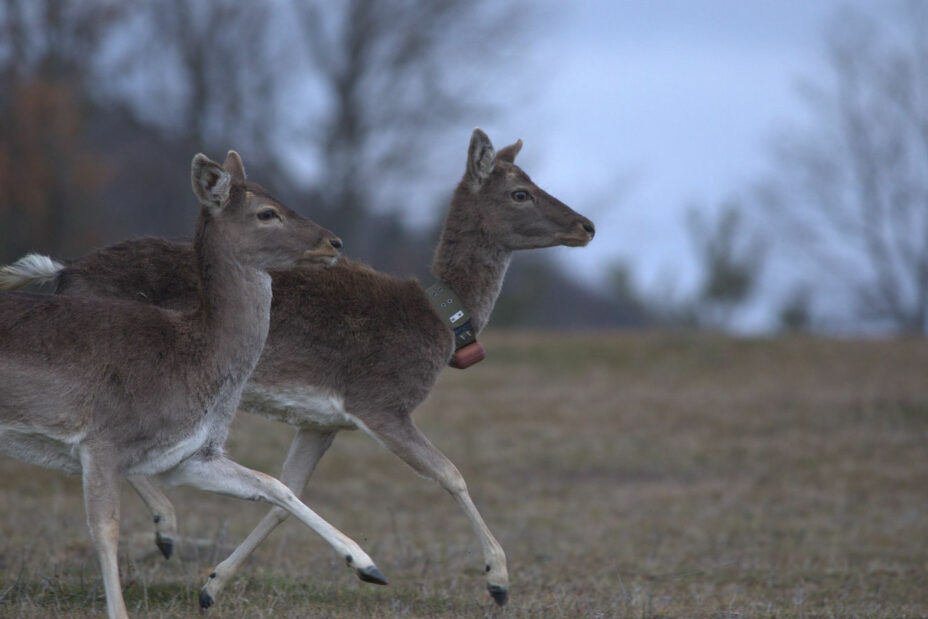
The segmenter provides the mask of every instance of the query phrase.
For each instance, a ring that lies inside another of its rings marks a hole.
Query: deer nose
[[[329,239],[329,243],[334,249],[341,250],[343,246],[343,242],[337,237],[333,237]]]
[[[582,227],[588,234],[589,232],[591,239],[595,234],[595,228],[592,222],[582,223]]]

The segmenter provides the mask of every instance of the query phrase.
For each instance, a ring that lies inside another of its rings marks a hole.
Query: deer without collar
[[[266,270],[289,267],[298,263],[335,260],[341,242],[328,231],[289,210],[256,185],[246,182],[240,157],[232,150],[222,166],[201,155],[194,156],[190,180],[201,207],[190,260],[191,274],[189,308],[181,312],[115,298],[0,293],[0,452],[18,459],[82,476],[87,521],[102,569],[109,617],[127,616],[119,581],[116,550],[119,524],[119,481],[125,475],[158,476],[170,485],[182,484],[243,498],[266,500],[292,513],[331,543],[366,580],[383,582],[382,575],[358,545],[322,520],[278,480],[243,467],[223,456],[223,445],[244,385],[256,365],[267,335],[271,303],[271,279]]]
[[[270,334],[262,357],[244,393],[241,409],[293,425],[297,431],[284,464],[281,480],[297,493],[302,492],[317,463],[339,430],[362,428],[425,477],[435,480],[455,498],[481,543],[489,593],[499,605],[507,602],[508,574],[504,552],[475,507],[460,472],[413,424],[411,413],[424,400],[453,353],[453,334],[431,307],[422,286],[414,280],[401,280],[343,258],[331,268],[274,272]],[[496,152],[487,136],[477,128],[470,141],[466,171],[453,196],[432,266],[432,275],[451,287],[468,309],[477,333],[487,325],[513,251],[559,245],[584,246],[594,237],[594,224],[539,188],[513,161],[521,148],[521,140]],[[193,300],[193,260],[189,245],[146,239],[119,244],[84,257],[65,267],[36,258],[20,267],[25,273],[5,272],[16,283],[56,277],[60,294],[141,298],[166,307],[188,307]],[[276,506],[237,549],[218,566],[202,590],[201,603],[210,605],[247,556],[288,514]],[[160,538],[174,537],[176,524],[170,502],[146,480],[137,477],[135,487],[154,514],[166,516],[156,521]]]

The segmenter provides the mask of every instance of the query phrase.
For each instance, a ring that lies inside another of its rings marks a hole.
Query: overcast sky
[[[587,249],[555,249],[560,264],[594,282],[612,260],[628,259],[646,288],[673,280],[680,289],[694,284],[697,275],[684,228],[684,214],[691,205],[713,206],[744,188],[766,168],[770,141],[780,126],[803,119],[803,106],[796,92],[797,79],[824,75],[822,35],[827,20],[842,3],[834,0],[662,0],[650,2],[594,0],[551,3],[530,46],[529,72],[538,76],[524,84],[511,84],[513,95],[525,103],[524,114],[502,116],[489,135],[501,143],[521,137],[526,142],[520,162],[537,183],[596,222],[598,237]]]

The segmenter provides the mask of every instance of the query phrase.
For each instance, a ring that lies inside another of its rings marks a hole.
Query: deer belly
[[[267,387],[250,383],[246,387],[241,400],[240,409],[246,412],[289,424],[295,427],[306,427],[324,430],[346,430],[359,428],[355,418],[345,411],[343,398],[336,394],[308,385],[294,385]]]
[[[57,440],[43,435],[13,430],[5,428],[0,430],[0,454],[5,455],[24,462],[72,474],[81,472],[81,467],[77,445],[79,440],[67,441]]]
[[[179,439],[149,450],[136,461],[127,466],[124,475],[144,475],[148,476],[160,474],[171,469],[181,462],[195,453],[202,447],[209,437],[211,428],[208,423],[201,423],[195,430]]]

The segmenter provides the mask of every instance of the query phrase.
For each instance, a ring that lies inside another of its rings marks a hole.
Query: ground
[[[522,617],[699,616],[749,617],[849,616],[874,617],[928,616],[928,343],[919,340],[840,341],[805,338],[740,340],[710,335],[605,333],[601,334],[488,334],[483,340],[489,358],[465,372],[448,369],[415,418],[428,436],[458,465],[480,510],[507,552],[511,579],[510,604],[499,612],[485,590],[479,546],[451,498],[360,432],[342,433],[320,465],[303,500],[364,547],[392,583],[387,588],[362,584],[328,546],[292,519],[272,534],[207,614],[216,617],[505,616]],[[86,530],[78,479],[4,459],[0,466],[0,616],[99,616],[105,612],[100,576]],[[123,493],[121,572],[129,613],[138,617],[198,617],[198,591],[214,564],[258,522],[268,507],[185,489],[171,489],[183,537],[175,557],[166,562],[155,551],[151,521],[128,486]],[[277,474],[293,431],[285,427],[241,414],[230,437],[229,452],[244,464]]]

